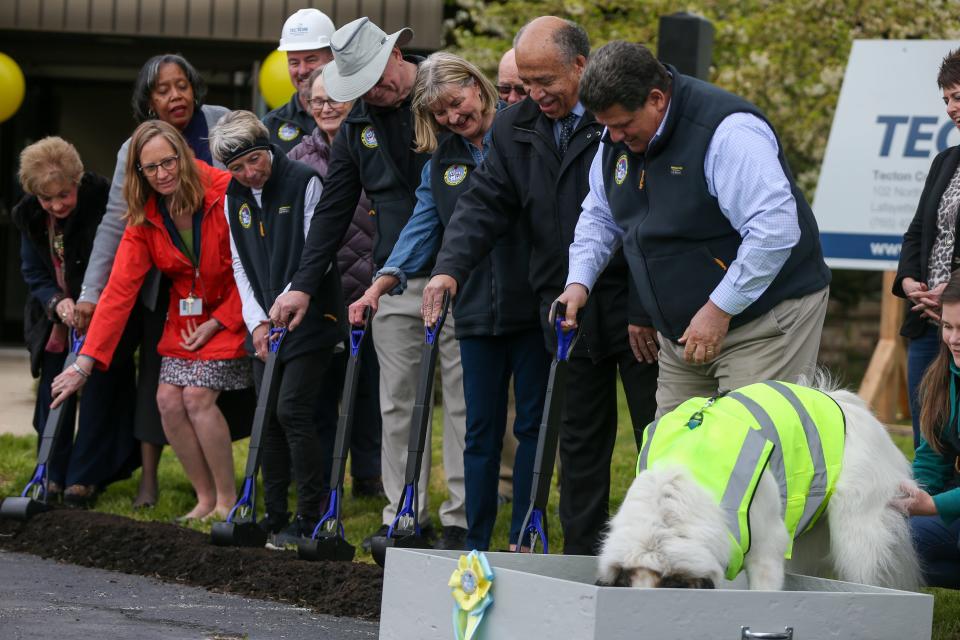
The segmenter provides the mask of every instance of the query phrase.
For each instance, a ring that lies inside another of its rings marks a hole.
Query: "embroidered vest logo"
[[[450,165],[445,171],[443,178],[445,183],[449,186],[456,186],[462,183],[466,178],[468,171],[467,166],[460,164]]]
[[[245,230],[251,227],[252,221],[252,217],[250,207],[245,203],[241,205],[238,211],[238,218],[241,225]]]
[[[616,163],[614,177],[616,185],[622,185],[626,178],[628,171],[628,156],[624,153],[619,156]]]
[[[289,205],[284,205],[279,207],[278,211],[278,215],[289,214],[293,206]]]
[[[360,138],[363,145],[368,148],[373,149],[378,147],[378,144],[375,132],[372,126],[368,125],[361,130]]]
[[[277,134],[280,140],[287,142],[294,140],[300,135],[300,129],[296,126],[289,123],[284,123],[279,128]]]

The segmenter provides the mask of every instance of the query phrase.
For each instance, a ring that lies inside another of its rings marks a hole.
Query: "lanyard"
[[[163,199],[158,197],[159,208],[165,227],[174,245],[190,262],[194,268],[193,279],[190,292],[192,296],[196,288],[196,284],[199,277],[199,268],[201,245],[201,229],[202,215],[199,211],[192,216],[193,238],[193,250],[192,254],[188,251],[183,239],[175,225]]]

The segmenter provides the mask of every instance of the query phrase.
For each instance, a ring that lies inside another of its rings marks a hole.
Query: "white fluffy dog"
[[[890,504],[901,492],[901,483],[912,484],[910,467],[881,424],[857,396],[847,391],[830,389],[818,379],[817,388],[834,398],[846,417],[846,435],[840,474],[825,514],[809,531],[795,541],[790,571],[879,586],[916,590],[921,579],[906,517]],[[720,507],[683,467],[669,466],[643,471],[635,478],[618,513],[612,518],[599,560],[598,584],[641,587],[677,587],[712,588],[723,580],[732,542]],[[783,519],[777,482],[767,467],[762,475],[748,512],[752,544],[743,562],[751,590],[780,590],[783,586],[788,535]]]

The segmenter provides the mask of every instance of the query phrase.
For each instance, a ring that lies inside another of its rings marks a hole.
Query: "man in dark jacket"
[[[745,100],[658,62],[643,45],[618,41],[602,47],[591,60],[581,82],[581,97],[608,128],[590,172],[590,188],[570,251],[570,272],[561,302],[566,303],[567,324],[574,324],[576,311],[595,293],[594,279],[610,255],[622,245],[643,307],[650,312],[661,343],[657,405],[661,415],[693,396],[713,397],[720,392],[767,379],[793,381],[814,374],[831,275],[824,261],[815,218],[791,174],[777,136],[761,111]]]
[[[415,191],[429,154],[413,152],[412,92],[420,58],[404,57],[399,47],[411,40],[412,30],[405,28],[389,36],[365,17],[339,28],[331,41],[335,59],[323,69],[324,84],[330,98],[340,101],[359,99],[334,140],[330,167],[297,273],[288,292],[278,297],[270,313],[271,320],[295,330],[307,310],[322,275],[334,259],[363,190],[371,201],[376,227],[373,256],[375,268],[382,268],[416,204]],[[383,303],[373,322],[380,373],[382,424],[382,480],[389,501],[382,514],[384,526],[375,535],[384,535],[393,519],[402,493],[416,378],[423,336],[419,297],[429,272],[429,265],[421,272],[408,274],[408,292]],[[444,534],[437,548],[463,548],[466,531],[463,473],[465,418],[461,366],[451,318],[440,336],[440,364],[444,406],[444,467],[449,497],[438,509]],[[421,474],[419,506],[422,513],[428,513],[427,490],[430,465],[426,452]]]
[[[587,175],[603,129],[578,101],[578,82],[590,50],[587,36],[580,26],[554,17],[540,17],[524,27],[516,39],[516,57],[521,79],[531,98],[504,111],[493,125],[490,155],[474,175],[471,187],[461,196],[446,231],[432,279],[423,297],[427,315],[446,290],[453,295],[516,217],[521,217],[531,239],[530,282],[539,296],[544,329],[551,351],[555,350],[556,334],[546,321],[548,307],[563,290],[567,265],[567,250],[572,240],[582,201],[588,190]],[[637,346],[633,354],[628,339],[628,274],[622,255],[615,257],[598,281],[595,297],[583,313],[582,334],[571,359],[560,438],[561,478],[560,520],[564,530],[565,554],[595,554],[609,514],[610,462],[617,431],[616,376],[618,369],[625,388],[638,447],[644,426],[653,418],[656,374],[656,351],[648,321],[639,315],[629,318]]]
[[[278,51],[286,52],[290,79],[296,90],[287,103],[267,113],[263,118],[263,123],[268,128],[271,143],[279,147],[284,153],[288,152],[301,141],[302,137],[311,133],[317,125],[307,106],[310,90],[308,79],[312,71],[325,65],[333,58],[329,42],[335,30],[334,22],[318,9],[299,9],[284,22]]]

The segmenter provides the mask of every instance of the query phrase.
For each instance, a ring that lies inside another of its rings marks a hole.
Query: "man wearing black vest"
[[[267,130],[252,112],[239,110],[225,115],[211,132],[210,151],[232,174],[223,209],[230,227],[234,274],[242,301],[243,317],[249,332],[247,346],[254,358],[254,377],[259,390],[267,354],[270,324],[266,312],[288,284],[298,265],[311,218],[322,189],[319,177],[308,165],[288,159],[278,147],[269,143]],[[296,518],[286,535],[293,539],[310,536],[324,506],[324,479],[321,469],[322,443],[312,416],[321,387],[315,383],[329,363],[336,343],[343,338],[342,297],[339,275],[334,265],[324,274],[299,331],[285,335],[278,350],[280,385],[274,419],[263,431],[261,446],[266,512],[264,526],[278,534],[287,521],[287,494],[291,469],[297,485],[298,506]]]
[[[562,291],[566,274],[567,253],[580,212],[579,205],[588,191],[587,174],[603,129],[579,101],[577,85],[590,51],[586,33],[577,24],[550,16],[535,19],[521,30],[514,42],[520,77],[530,97],[503,111],[494,122],[488,158],[474,173],[470,187],[459,199],[445,233],[431,281],[424,294],[425,317],[430,322],[444,291],[455,293],[515,219],[520,219],[532,243],[528,278],[539,298],[541,320],[550,352],[555,352],[556,332],[547,322],[548,307]],[[598,280],[595,297],[582,313],[582,334],[571,357],[560,439],[560,516],[566,554],[595,554],[609,514],[610,463],[617,431],[617,371],[623,381],[638,447],[644,427],[654,415],[653,397],[656,381],[656,351],[646,343],[654,337],[647,318],[627,315],[628,279],[627,266],[619,252]],[[636,347],[633,353],[628,338],[628,320]]]
[[[413,32],[407,27],[389,36],[367,18],[359,18],[337,30],[331,41],[335,60],[323,68],[324,85],[330,98],[340,101],[358,100],[333,141],[329,170],[299,266],[288,292],[278,297],[269,315],[274,322],[296,330],[328,266],[333,262],[363,189],[372,202],[376,229],[373,260],[376,269],[382,268],[416,204],[415,191],[429,154],[414,152],[411,99],[420,57],[403,56],[399,47],[410,41]],[[383,525],[375,535],[385,535],[388,523],[392,523],[402,491],[409,433],[423,333],[419,299],[431,265],[427,264],[422,272],[408,274],[407,293],[384,300],[373,321],[379,363],[382,422],[382,474],[384,489],[389,500],[382,513]],[[444,467],[449,497],[438,509],[445,536],[437,543],[439,548],[460,548],[465,527],[463,464],[465,413],[459,350],[450,325],[440,335],[440,366],[444,405]],[[430,461],[426,457],[421,477],[419,507],[426,514]]]
[[[278,50],[286,53],[288,71],[290,79],[296,90],[288,102],[267,113],[262,119],[269,132],[270,142],[286,153],[314,131],[316,122],[306,105],[312,88],[307,83],[312,70],[325,66],[333,57],[329,42],[336,28],[329,17],[317,9],[309,8],[296,11],[284,22]]]
[[[622,244],[641,303],[658,331],[661,347],[657,397],[658,413],[663,415],[691,396],[709,396],[765,379],[794,380],[814,373],[831,276],[824,262],[815,218],[792,176],[775,131],[758,108],[739,97],[660,64],[644,46],[616,41],[601,48],[590,61],[580,85],[581,97],[607,129],[590,172],[590,188],[570,251],[570,271],[561,301],[567,304],[567,324],[573,324],[606,261]]]

